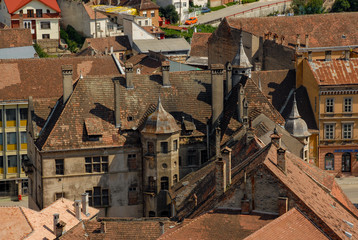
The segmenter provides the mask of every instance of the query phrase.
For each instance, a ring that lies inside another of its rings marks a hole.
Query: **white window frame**
[[[342,123],[342,139],[352,139],[353,135],[353,123]]]
[[[335,135],[335,124],[333,123],[328,123],[324,124],[324,138],[327,139],[334,139]]]
[[[147,11],[143,11],[143,17],[147,17]]]
[[[325,112],[328,113],[333,113],[334,111],[334,98],[326,98],[325,105]],[[328,111],[330,107],[331,109],[332,107],[332,111]]]

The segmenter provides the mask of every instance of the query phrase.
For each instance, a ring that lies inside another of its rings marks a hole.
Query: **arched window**
[[[334,155],[331,153],[327,153],[325,156],[325,170],[334,170]]]
[[[161,180],[161,190],[168,190],[169,188],[169,181],[168,177],[162,177]]]
[[[347,152],[345,153],[343,153],[342,158],[342,172],[350,172],[351,170],[351,154]]]

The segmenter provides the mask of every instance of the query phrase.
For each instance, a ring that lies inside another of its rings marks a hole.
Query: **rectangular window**
[[[136,154],[128,154],[127,160],[128,164],[128,168],[129,170],[133,170],[137,169],[137,161]]]
[[[6,127],[15,127],[16,125],[16,109],[6,109]]]
[[[3,174],[4,172],[4,165],[3,167],[4,163],[3,160],[3,156],[0,156],[0,173]]]
[[[333,113],[334,111],[334,99],[332,98],[327,98],[326,101],[326,107],[325,105],[326,109],[326,113]]]
[[[42,13],[42,9],[36,9],[36,17],[41,18],[42,18],[43,14]]]
[[[101,187],[94,187],[93,196],[94,206],[101,206]]]
[[[15,150],[17,149],[17,145],[16,132],[9,132],[11,133],[7,133],[7,150]]]
[[[145,11],[143,11],[143,16],[146,17],[147,17],[147,12]]]
[[[11,155],[7,157],[8,159],[8,173],[17,173],[17,156],[15,155]]]
[[[168,153],[168,142],[161,142],[161,153]]]
[[[87,190],[86,193],[88,194],[89,198],[89,206],[93,206],[93,201],[92,190]]]
[[[4,150],[3,149],[3,135],[4,134],[0,133],[0,151]]]
[[[0,108],[0,127],[2,127],[2,110]]]
[[[25,126],[27,125],[28,109],[26,108],[20,108],[20,126]]]
[[[103,189],[100,187],[94,187],[93,190],[87,190],[86,193],[88,193],[89,197],[89,204],[90,206],[99,207],[109,206],[109,190],[107,189]]]
[[[136,189],[136,187],[130,187],[128,190],[128,205],[134,205],[138,204],[138,193]]]
[[[85,157],[85,171],[86,173],[101,172],[108,172],[108,156],[96,156],[94,157]]]
[[[55,201],[62,198],[65,198],[65,193],[63,192],[59,192],[61,193],[55,193]]]
[[[183,7],[186,7],[187,5],[187,3],[185,2],[183,2]]]
[[[155,17],[155,11],[151,11],[151,17]]]
[[[324,131],[325,131],[324,133],[325,139],[334,139],[334,124],[325,124],[324,127]]]
[[[50,34],[42,34],[42,39],[50,39]]]
[[[56,159],[55,162],[56,171],[56,175],[64,175],[64,159]]]
[[[174,3],[175,8],[180,8],[180,2],[176,2],[178,3]]]
[[[34,17],[34,10],[27,10],[27,17]]]
[[[352,98],[345,98],[344,101],[344,112],[352,112]]]
[[[143,25],[142,24],[142,22],[140,21],[138,21],[139,26]]]
[[[352,137],[353,124],[343,124],[342,127],[342,135],[343,139],[351,139]]]
[[[28,133],[24,132],[19,133],[21,134],[21,149],[22,149],[26,150],[27,148],[27,134]]]
[[[174,140],[173,143],[173,151],[177,151],[178,149],[178,140]]]
[[[42,22],[40,23],[41,29],[50,29],[51,28],[50,23],[51,22]]]

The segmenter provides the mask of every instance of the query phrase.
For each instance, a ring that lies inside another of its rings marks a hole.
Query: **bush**
[[[240,1],[235,1],[237,2],[230,2],[225,5],[227,6],[232,6],[240,3],[238,2]]]
[[[242,2],[243,4],[248,3],[250,3],[258,1],[259,0],[242,0]]]
[[[80,34],[70,25],[68,25],[66,29],[66,30],[61,29],[60,32],[60,37],[65,40],[65,41],[68,45],[68,49],[72,52],[75,52],[79,49],[77,48],[81,48],[85,40],[85,38]]]
[[[167,29],[163,28],[162,30],[165,32],[165,36],[168,38],[177,38],[184,37],[189,43],[190,38],[192,38],[194,30],[194,28],[191,28],[186,31],[181,32],[181,31],[171,29]],[[198,32],[206,33],[210,33],[214,32],[217,28],[210,25],[197,25],[196,27]]]
[[[210,11],[215,11],[225,8],[225,6],[221,5],[222,6],[212,7],[208,7],[212,10]]]
[[[292,8],[295,14],[296,15],[315,14],[319,14],[324,13],[323,2],[323,0],[293,0],[292,4]]]
[[[179,16],[176,10],[175,9],[174,5],[167,5],[169,6],[165,7],[166,8],[160,7],[159,12],[161,17],[165,17],[165,18],[170,20],[171,23],[175,23],[178,22],[179,18]]]
[[[358,11],[358,1],[356,0],[336,0],[333,5],[332,8],[331,12],[343,12]]]
[[[34,48],[36,52],[40,58],[46,58],[50,56],[45,52],[43,50],[38,44],[34,44]]]

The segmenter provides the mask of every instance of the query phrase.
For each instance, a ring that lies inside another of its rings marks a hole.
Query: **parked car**
[[[211,9],[207,7],[203,7],[201,10],[201,13],[206,13],[211,11]]]
[[[192,17],[190,18],[184,22],[186,23],[184,24],[189,25],[194,24],[199,20],[195,17]]]

